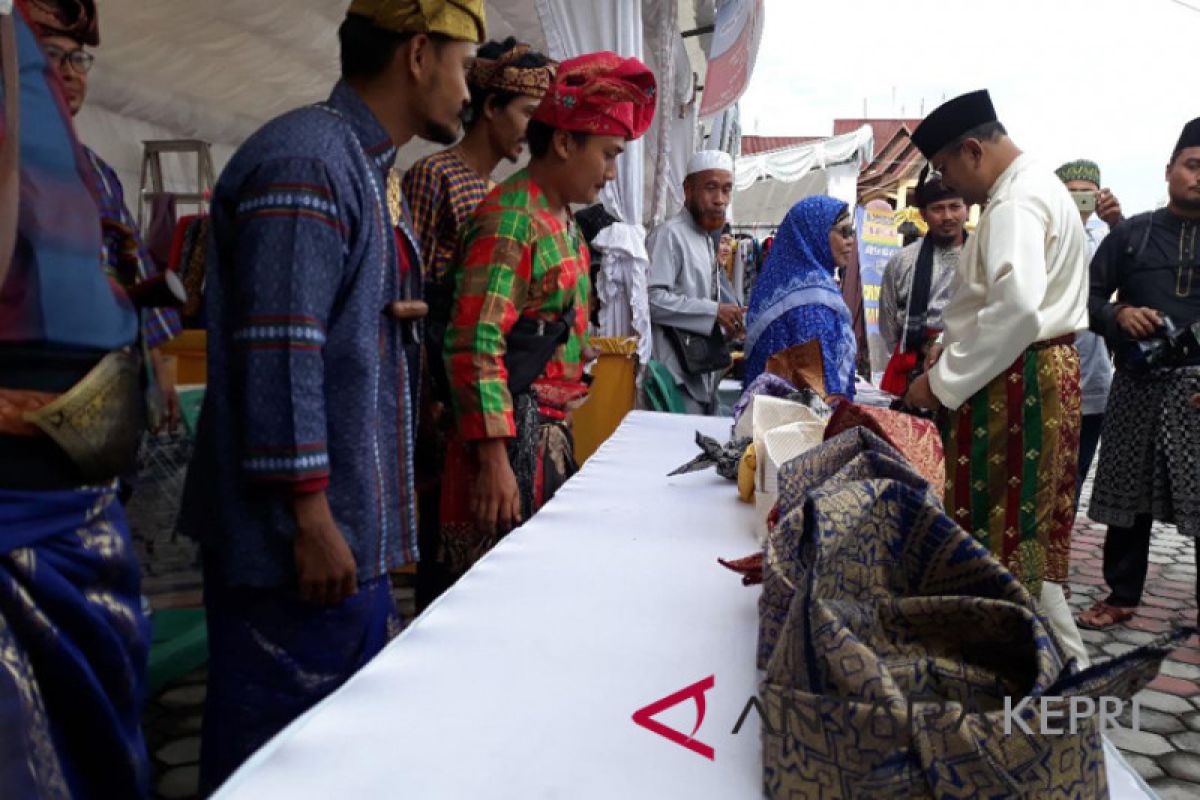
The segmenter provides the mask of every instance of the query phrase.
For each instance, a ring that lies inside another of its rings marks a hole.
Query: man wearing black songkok
[[[1090,328],[1105,337],[1116,357],[1116,370],[1103,429],[1099,466],[1088,516],[1109,525],[1104,548],[1104,577],[1112,593],[1078,618],[1081,626],[1105,629],[1130,619],[1140,601],[1147,573],[1153,520],[1177,525],[1179,532],[1196,540],[1200,535],[1200,410],[1192,401],[1200,391],[1200,353],[1179,350],[1160,361],[1146,358],[1146,343],[1163,340],[1167,319],[1180,331],[1200,321],[1200,177],[1200,117],[1186,124],[1166,168],[1169,202],[1165,208],[1135,216],[1115,228],[1099,247],[1090,269]]]

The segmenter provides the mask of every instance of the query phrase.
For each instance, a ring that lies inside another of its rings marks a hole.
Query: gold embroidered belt
[[[140,389],[140,361],[134,353],[117,351],[108,354],[76,384],[61,394],[35,391],[0,388],[0,434],[13,436],[48,437],[64,451],[86,480],[99,481],[114,478],[133,465],[145,423],[145,401]]]

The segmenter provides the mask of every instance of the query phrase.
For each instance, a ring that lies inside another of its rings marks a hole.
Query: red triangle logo
[[[711,675],[706,678],[652,703],[634,712],[632,719],[638,725],[696,753],[710,760],[715,760],[715,748],[698,741],[694,737],[702,725],[706,711],[705,693],[715,685],[715,676]],[[692,698],[696,702],[697,720],[691,735],[686,735],[653,719],[656,714]]]

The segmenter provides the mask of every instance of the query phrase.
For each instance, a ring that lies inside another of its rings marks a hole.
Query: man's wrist
[[[298,538],[308,538],[318,534],[325,529],[333,521],[325,490],[315,492],[298,494],[293,495],[292,501],[293,511],[295,518]]]
[[[481,466],[487,465],[491,466],[498,465],[502,459],[507,464],[507,439],[501,439],[493,438],[477,440],[474,444],[476,456]]]

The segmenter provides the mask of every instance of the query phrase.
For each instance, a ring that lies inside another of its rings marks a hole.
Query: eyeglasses
[[[88,74],[95,61],[95,56],[80,48],[68,52],[56,47],[47,47],[45,52],[50,63],[56,64],[61,71],[68,63],[79,74]]]
[[[847,239],[856,238],[857,233],[855,227],[849,223],[838,227],[835,230],[841,237]]]

